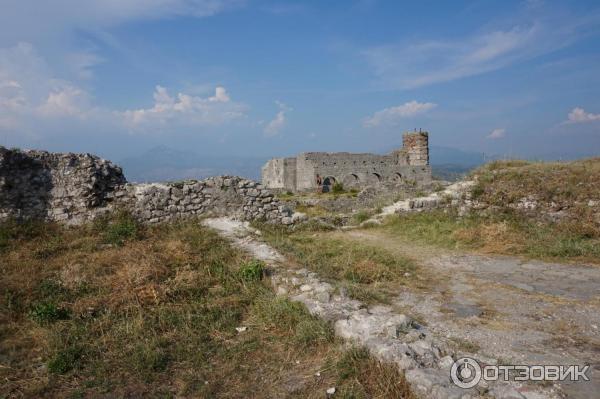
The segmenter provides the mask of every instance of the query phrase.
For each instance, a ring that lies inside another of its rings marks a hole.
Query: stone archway
[[[373,186],[379,185],[380,184],[382,180],[382,176],[380,174],[376,173],[369,173],[367,177],[367,181],[368,185]]]
[[[323,179],[322,190],[323,193],[330,192],[333,188],[334,184],[335,186],[336,181],[335,177],[331,176],[328,176]]]
[[[357,174],[351,174],[347,175],[343,178],[342,183],[345,189],[350,189],[359,188],[360,184],[360,180]]]
[[[398,185],[404,183],[404,179],[401,173],[395,173],[391,176],[390,181],[393,183]]]

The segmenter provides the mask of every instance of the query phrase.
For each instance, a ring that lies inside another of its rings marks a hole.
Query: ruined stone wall
[[[130,184],[124,185],[121,190],[115,192],[115,205],[121,209],[128,209],[137,219],[150,223],[164,222],[191,216],[229,216],[238,218],[242,220],[264,220],[270,222],[285,224],[292,224],[291,210],[279,202],[271,192],[255,181],[233,176],[218,176],[199,181],[193,180],[175,183]]]
[[[111,162],[89,154],[60,154],[41,151],[29,151],[9,150],[0,146],[0,218],[46,219],[60,221],[70,220],[76,222],[92,217],[95,209],[108,206],[111,200],[112,192],[125,182],[122,170]]]
[[[316,187],[314,175],[318,173],[324,181],[328,178],[330,185],[332,179],[336,182],[342,183],[346,189],[356,188],[356,189],[381,185],[419,184],[430,182],[430,169],[428,165],[416,166],[398,164],[395,154],[388,155],[337,153],[306,153],[301,155],[313,163],[314,169],[312,177],[313,183],[312,189]],[[305,181],[312,176],[304,176]]]
[[[297,158],[284,158],[284,189],[288,191],[293,191],[296,189],[297,181]]]
[[[281,204],[259,183],[238,177],[226,176],[210,178],[200,181],[193,180],[177,183],[151,184],[127,184],[120,167],[90,154],[59,154],[40,151],[29,151],[9,150],[0,146],[0,220],[9,218],[28,219],[39,219],[77,224],[114,210],[128,210],[142,222],[153,223],[200,215],[235,216],[244,220],[264,220],[276,223],[291,224],[291,210]]]
[[[267,186],[273,189],[283,189],[285,181],[284,174],[284,158],[278,158],[269,160],[262,168],[261,171],[262,183]]]
[[[304,153],[298,155],[296,161],[296,186],[294,191],[300,191],[311,190],[315,188],[315,174],[316,176],[315,166],[311,160]]]
[[[262,168],[261,172],[262,180],[262,184],[272,189],[288,190],[293,191],[296,187],[296,158],[276,158],[268,161]]]

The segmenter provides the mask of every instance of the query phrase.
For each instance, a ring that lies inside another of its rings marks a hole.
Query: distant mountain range
[[[261,168],[270,157],[209,156],[201,155],[192,151],[184,151],[171,148],[167,146],[157,146],[139,155],[123,159],[118,163],[122,167],[128,180],[132,182],[153,182],[192,179],[202,179],[206,177],[218,175],[237,175],[252,179],[259,180]],[[483,163],[483,155],[480,153],[465,151],[448,147],[430,146],[430,156],[433,172],[436,177],[448,180],[453,180],[461,176],[474,167]]]
[[[484,163],[485,159],[483,153],[462,150],[449,147],[431,145],[430,148],[430,162],[432,169],[433,178],[452,181],[460,179],[472,169]]]
[[[224,156],[217,157],[200,155],[194,152],[177,150],[166,146],[157,146],[137,156],[123,159],[118,163],[123,168],[126,178],[132,182],[149,182],[170,181],[190,179],[202,179],[210,176],[221,175],[236,175],[256,180],[260,180],[260,168],[269,159],[265,157],[246,157]]]

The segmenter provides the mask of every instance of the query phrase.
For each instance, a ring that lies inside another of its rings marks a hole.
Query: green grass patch
[[[122,212],[103,218],[98,219],[95,223],[96,230],[98,230],[102,235],[105,243],[118,246],[123,246],[126,241],[140,237],[140,228],[139,223],[130,213]]]
[[[333,185],[332,189],[332,193],[335,194],[341,194],[346,192],[342,183],[338,182],[337,182]]]
[[[247,262],[246,262],[239,267],[238,273],[241,279],[248,282],[261,280],[265,271],[265,263],[259,260],[253,259]]]
[[[353,220],[356,224],[359,224],[369,219],[374,215],[379,212],[376,211],[378,210],[372,210],[362,209],[364,210],[360,210],[357,212],[352,216]]]
[[[260,324],[266,328],[287,334],[295,343],[307,346],[314,345],[319,343],[330,342],[333,340],[333,332],[332,328],[328,323],[317,317],[310,314],[306,308],[300,303],[291,301],[286,298],[269,297],[261,298],[255,302],[253,309],[253,314]]]
[[[66,309],[54,303],[43,302],[34,305],[30,311],[29,316],[34,320],[40,324],[45,324],[54,322],[60,320],[65,320],[69,318],[70,312]]]

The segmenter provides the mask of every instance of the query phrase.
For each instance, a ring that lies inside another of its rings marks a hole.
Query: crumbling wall
[[[176,183],[148,184],[128,184],[121,169],[110,162],[89,154],[63,154],[40,151],[29,151],[9,150],[0,146],[0,220],[9,218],[26,219],[39,219],[77,224],[115,210],[128,210],[142,222],[154,223],[201,215],[235,216],[244,220],[265,220],[270,222],[288,224],[292,222],[290,209],[279,203],[272,193],[256,182],[238,177],[229,176],[213,177],[201,181],[193,180]]]
[[[126,182],[121,169],[111,162],[89,154],[61,154],[42,151],[31,151],[9,150],[0,146],[0,218],[44,219],[60,221],[70,220],[76,222],[93,217],[94,209],[108,206],[112,192]]]
[[[193,180],[175,183],[127,184],[115,193],[117,206],[122,209],[128,209],[137,219],[150,223],[156,223],[170,221],[191,216],[209,215],[214,216],[230,216],[245,220],[263,220],[275,223],[292,224],[291,210],[279,202],[270,191],[266,189],[260,184],[254,181],[232,176],[220,176],[206,179],[201,181]]]

